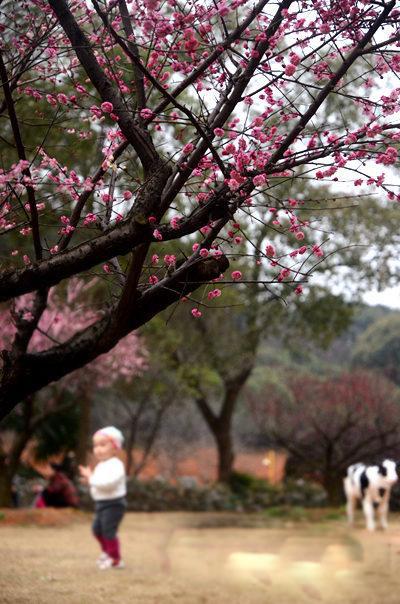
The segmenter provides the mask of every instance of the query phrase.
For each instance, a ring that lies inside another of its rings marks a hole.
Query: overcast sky
[[[400,286],[392,288],[388,288],[381,292],[378,292],[373,290],[363,296],[364,301],[368,304],[373,305],[381,304],[393,308],[400,309]]]

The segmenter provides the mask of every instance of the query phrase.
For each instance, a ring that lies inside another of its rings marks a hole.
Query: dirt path
[[[13,525],[6,512],[6,522],[0,520],[0,602],[10,604],[95,604],[99,603],[160,604],[300,604],[311,603],[336,604],[400,604],[400,516],[392,515],[390,531],[370,534],[360,527],[350,532],[341,520],[304,522],[272,521],[259,516],[175,513],[165,514],[127,514],[120,530],[126,569],[119,571],[97,571],[94,562],[99,552],[90,534],[90,515],[53,513],[48,522],[41,520],[42,525]]]

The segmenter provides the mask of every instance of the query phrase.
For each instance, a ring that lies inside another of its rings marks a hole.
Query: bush
[[[161,479],[145,481],[129,478],[127,488],[128,511],[243,511],[247,512],[258,511],[286,506],[299,507],[320,507],[326,505],[326,496],[322,488],[315,484],[302,480],[291,480],[276,486],[248,474],[234,472],[229,485],[217,483],[206,486],[198,486],[195,481],[183,481],[175,486]],[[18,485],[19,497],[21,507],[31,506],[35,497],[32,486],[40,482],[44,485],[45,481],[41,478],[33,478],[19,477]],[[82,509],[93,510],[93,504],[87,487],[77,484]]]
[[[246,474],[235,473],[230,486],[218,483],[207,486],[199,486],[194,483],[173,485],[161,480],[140,481],[132,478],[128,480],[128,511],[236,511],[255,512],[278,506],[319,507],[326,504],[326,497],[322,489],[316,485],[300,480],[277,486],[270,485],[267,481],[255,478]],[[83,508],[93,508],[87,490],[81,490],[81,503]]]

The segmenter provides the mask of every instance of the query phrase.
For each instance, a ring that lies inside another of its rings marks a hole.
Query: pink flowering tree
[[[247,242],[246,254],[255,254],[264,266],[259,280],[271,287],[288,287],[300,295],[311,270],[323,259],[325,242],[308,239],[308,233],[316,228],[300,213],[302,199],[274,195],[276,183],[311,178],[319,182],[344,182],[347,189],[370,186],[391,204],[399,197],[388,176],[397,159],[399,94],[399,11],[394,0],[274,0],[261,0],[255,4],[242,0],[182,4],[177,0],[104,0],[26,0],[16,3],[6,0],[2,4],[0,75],[3,93],[0,105],[6,126],[0,174],[0,222],[3,269],[0,275],[0,301],[8,302],[28,294],[31,298],[30,310],[22,311],[11,346],[2,353],[0,416],[6,415],[17,402],[110,351],[121,339],[165,309],[203,286],[206,295],[215,289],[215,279],[236,283],[250,278],[227,260],[238,238]],[[49,288],[82,273],[101,272],[108,285],[98,294],[101,311],[92,323],[80,326],[67,338],[37,350],[29,345],[48,303]],[[254,242],[252,226],[261,222],[269,228],[263,242]],[[191,253],[170,254],[168,243],[190,243]],[[362,118],[359,123],[345,120],[343,109],[352,106]],[[190,309],[194,319],[200,319],[202,311],[197,303]],[[281,235],[274,246],[268,233]],[[96,166],[99,148],[102,156]]]
[[[292,375],[285,383],[271,384],[266,390],[247,390],[247,400],[259,438],[259,443],[265,442],[267,446],[273,445],[287,451],[290,457],[289,462],[297,477],[309,477],[321,483],[327,493],[330,503],[337,505],[343,500],[343,479],[348,465],[362,461],[373,462],[383,456],[398,457],[400,444],[399,432],[400,420],[399,392],[394,384],[381,375],[360,370],[322,378],[309,375]]]
[[[99,356],[86,366],[67,375],[58,382],[47,387],[39,395],[27,397],[15,410],[15,417],[10,419],[10,427],[13,433],[11,443],[6,449],[3,445],[0,432],[0,505],[9,505],[11,497],[11,484],[19,465],[21,456],[29,440],[35,437],[38,430],[51,418],[77,408],[79,412],[77,462],[81,463],[85,461],[90,431],[91,408],[94,394],[100,389],[109,387],[120,381],[127,382],[145,370],[147,365],[147,354],[143,343],[134,332],[124,338],[109,352]],[[53,290],[49,292],[47,306],[30,339],[28,352],[44,351],[55,344],[59,344],[71,338],[75,332],[83,329],[97,320],[99,312],[90,301],[90,296],[98,285],[94,279],[87,284],[77,279],[73,279],[68,282],[68,289],[62,296]],[[31,322],[33,298],[30,294],[19,299],[10,312],[3,312],[0,317],[0,337],[1,347],[8,351],[16,340],[20,322]]]

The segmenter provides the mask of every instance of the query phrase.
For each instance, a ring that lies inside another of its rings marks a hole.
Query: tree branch
[[[135,150],[146,172],[150,172],[158,155],[148,133],[141,128],[133,121],[128,108],[121,97],[120,93],[105,75],[96,59],[89,42],[77,23],[68,6],[66,0],[49,0],[49,3],[71,43],[78,58],[95,88],[99,93],[103,101],[111,102],[113,106],[113,111],[119,118],[119,125],[126,138]]]
[[[182,297],[197,289],[201,284],[217,277],[228,268],[229,264],[225,256],[194,262],[185,266],[147,290],[134,302],[134,312],[127,312],[127,321],[121,326],[115,326],[114,314],[115,308],[111,309],[104,317],[67,341],[46,351],[22,355],[16,363],[12,363],[7,352],[3,352],[4,363],[0,395],[0,419],[9,413],[15,405],[29,394],[81,367],[113,348],[120,339],[150,320],[154,316]]]

